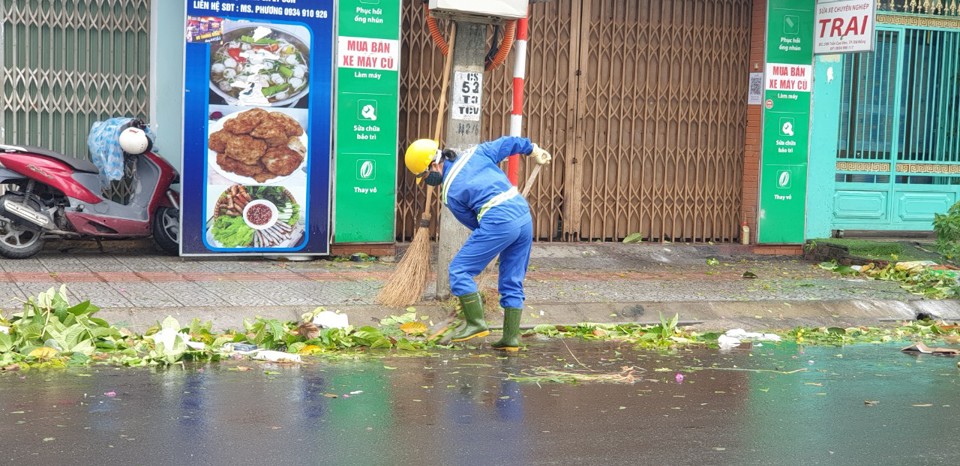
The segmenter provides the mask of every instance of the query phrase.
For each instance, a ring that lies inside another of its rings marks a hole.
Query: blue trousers
[[[523,308],[524,298],[523,283],[528,266],[533,236],[532,221],[529,216],[508,223],[487,225],[481,222],[480,227],[469,236],[464,245],[453,259],[449,267],[449,276],[452,295],[459,296],[476,292],[478,288],[474,279],[499,253],[500,257],[498,286],[501,307]]]

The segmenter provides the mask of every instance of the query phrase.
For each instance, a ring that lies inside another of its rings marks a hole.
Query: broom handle
[[[444,67],[439,106],[438,117],[436,125],[434,141],[440,142],[441,132],[443,125],[443,119],[447,98],[446,94],[449,83],[453,60],[454,48],[456,37],[456,23],[452,21],[450,35],[449,48]]]
[[[522,196],[526,197],[530,191],[533,185],[541,170],[543,165],[539,164],[536,164],[526,181],[522,192]]]
[[[439,107],[434,139],[439,145],[447,98],[447,92],[453,60],[454,48],[456,37],[456,22],[451,22],[451,27],[449,46],[444,67],[440,97]],[[432,218],[432,199],[435,188],[427,185],[427,192],[425,208],[420,221],[420,227],[428,229]]]

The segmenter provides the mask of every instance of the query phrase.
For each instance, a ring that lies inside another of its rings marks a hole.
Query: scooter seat
[[[80,159],[47,149],[33,146],[16,146],[0,145],[0,150],[7,152],[21,152],[38,154],[44,156],[58,160],[66,164],[76,170],[82,172],[98,174],[99,170],[92,162]]]

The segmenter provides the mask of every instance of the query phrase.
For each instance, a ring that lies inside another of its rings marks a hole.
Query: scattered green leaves
[[[960,284],[958,284],[958,272],[930,262],[906,262],[892,263],[884,267],[877,267],[872,264],[856,267],[839,265],[835,262],[824,262],[819,265],[822,269],[829,270],[847,276],[859,275],[879,280],[895,281],[900,283],[901,287],[911,293],[934,299],[949,299],[960,296]]]
[[[904,341],[960,341],[960,326],[946,324],[929,320],[906,322],[896,326],[886,327],[869,327],[865,326],[844,328],[838,327],[799,327],[788,332],[784,337],[799,344],[825,346],[841,346],[862,343],[877,344]]]
[[[612,324],[582,323],[574,326],[556,325],[539,325],[533,328],[531,332],[555,338],[579,338],[587,340],[612,340],[633,342],[642,347],[653,348],[668,348],[682,345],[710,343],[695,332],[688,332],[678,327],[679,314],[669,319],[660,314],[660,324],[654,325],[647,325],[631,323],[623,324]],[[711,340],[716,342],[716,335]]]
[[[643,233],[633,233],[624,238],[622,242],[625,244],[629,244],[640,243],[643,241]]]

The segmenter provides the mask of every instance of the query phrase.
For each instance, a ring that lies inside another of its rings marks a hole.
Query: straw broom
[[[432,217],[432,199],[435,188],[427,185],[426,201],[419,225],[409,247],[392,275],[376,297],[376,302],[389,307],[402,307],[411,305],[420,300],[427,282],[430,267],[429,263],[430,251],[430,225]],[[447,97],[447,91],[453,59],[456,30],[456,25],[452,22],[448,53],[445,61],[439,107],[434,140],[439,143],[440,139]]]

